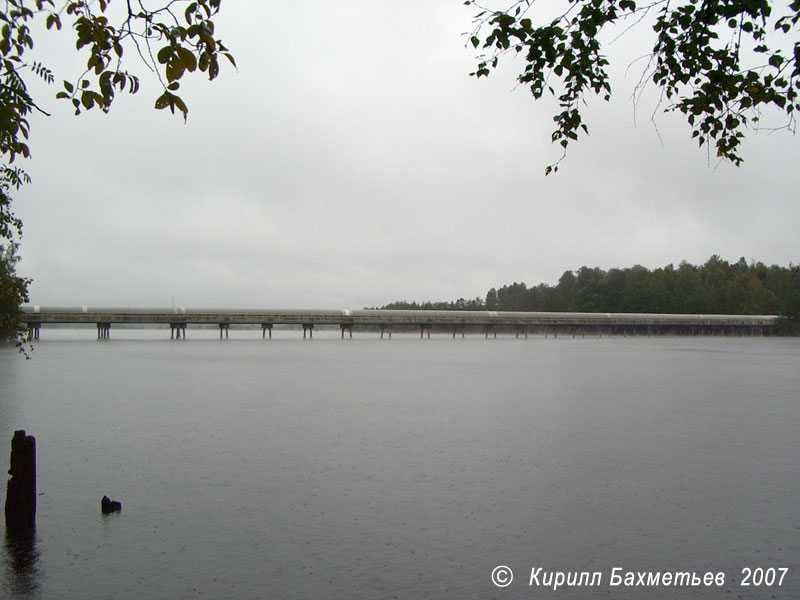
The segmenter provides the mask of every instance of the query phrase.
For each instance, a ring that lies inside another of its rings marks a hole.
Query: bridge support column
[[[97,323],[98,339],[110,339],[110,323]]]
[[[269,330],[269,339],[272,339],[272,332],[273,324],[271,323],[266,323],[261,325],[262,329],[262,339],[265,339],[267,330]]]
[[[429,324],[422,324],[424,325],[420,325],[420,339],[422,339],[426,331],[427,331],[427,338],[430,339],[431,331],[431,327],[433,327]]]
[[[184,340],[185,338],[186,323],[174,322],[170,323],[171,335],[171,339],[181,339],[182,336]]]
[[[313,329],[314,325],[312,324],[307,323],[302,325],[303,329],[303,338],[306,339],[306,335],[308,332],[308,335],[309,339],[313,339]]]
[[[224,339],[223,338],[223,331],[226,339],[230,338],[229,337],[229,324],[225,323],[221,323],[219,324],[220,334],[220,340]]]
[[[381,339],[385,338],[384,337],[384,332],[388,332],[388,338],[391,339],[392,335],[392,329],[391,325],[380,325],[381,331]]]
[[[38,323],[29,323],[28,326],[29,338],[32,340],[39,340],[40,324]]]
[[[352,331],[352,324],[340,324],[341,332],[341,339],[344,339],[346,329],[349,333],[349,337],[351,340],[353,336]]]

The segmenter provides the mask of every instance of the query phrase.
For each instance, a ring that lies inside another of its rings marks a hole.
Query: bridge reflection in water
[[[172,339],[185,339],[187,326],[218,325],[221,339],[228,337],[230,325],[261,326],[263,338],[271,338],[274,325],[302,326],[304,338],[312,338],[315,326],[339,326],[342,337],[352,338],[354,328],[366,331],[380,331],[381,339],[386,335],[391,338],[392,329],[420,331],[420,337],[430,336],[432,330],[464,336],[467,331],[483,333],[487,337],[496,337],[498,331],[514,333],[518,337],[534,333],[548,335],[664,335],[773,335],[776,331],[780,317],[772,315],[719,315],[619,313],[534,312],[399,310],[331,310],[144,308],[49,307],[34,305],[23,305],[22,320],[29,330],[32,339],[38,339],[41,324],[96,324],[99,339],[109,339],[112,324],[169,325]]]

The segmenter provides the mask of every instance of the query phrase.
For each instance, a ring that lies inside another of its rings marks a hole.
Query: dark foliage
[[[800,47],[797,36],[800,19],[800,0],[781,5],[765,0],[648,0],[565,0],[562,14],[550,19],[545,8],[535,5],[533,0],[514,0],[506,11],[483,8],[477,0],[465,1],[479,9],[470,41],[474,48],[482,50],[474,77],[488,76],[505,54],[520,55],[524,65],[517,79],[537,100],[549,93],[558,103],[552,140],[566,149],[582,133],[589,133],[582,116],[583,104],[594,94],[608,101],[612,94],[604,45],[632,27],[651,27],[651,45],[635,97],[648,82],[661,90],[664,109],[682,112],[700,146],[710,145],[718,156],[740,165],[739,146],[747,128],[757,128],[764,108],[784,115],[784,126],[793,131],[800,104]],[[546,174],[558,169],[558,163],[546,167]]]
[[[455,302],[395,302],[382,307],[386,309],[436,309],[459,310],[538,311],[712,314],[778,314],[794,319],[800,318],[800,266],[767,266],[760,262],[747,263],[744,258],[732,264],[715,255],[700,267],[683,262],[676,268],[672,264],[651,271],[639,265],[623,269],[605,270],[583,266],[576,271],[566,271],[554,287],[543,283],[530,288],[524,283],[513,283],[489,290],[484,301],[477,299],[467,302],[462,299]]]
[[[16,265],[19,259],[16,253],[16,247],[13,243],[5,247],[0,246],[0,340],[5,341],[12,341],[21,344],[25,337],[25,330],[20,324],[20,305],[28,301],[27,287],[29,282],[27,279],[18,276],[16,272]]]

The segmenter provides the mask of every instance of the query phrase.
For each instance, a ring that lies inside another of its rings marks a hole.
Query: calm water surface
[[[342,342],[335,331],[305,341],[297,331],[277,332],[273,341],[261,341],[259,331],[231,331],[231,339],[220,343],[213,332],[191,332],[187,341],[169,341],[169,331],[112,331],[111,341],[98,342],[90,330],[43,330],[32,361],[24,361],[10,348],[0,348],[0,460],[6,461],[15,428],[37,436],[39,497],[36,539],[21,548],[8,538],[0,553],[0,598],[547,598],[761,598],[796,599],[800,591],[800,340],[751,338],[453,339],[395,335],[391,341],[364,332]],[[621,588],[608,585],[613,570],[725,572],[725,586],[705,588]],[[601,586],[552,590],[528,585],[532,567],[549,571],[600,571]],[[738,585],[744,567],[789,567],[781,587],[755,588]],[[490,574],[496,565],[509,565],[516,577],[506,589],[493,586]],[[103,494],[123,502],[122,514],[101,516],[99,506]]]

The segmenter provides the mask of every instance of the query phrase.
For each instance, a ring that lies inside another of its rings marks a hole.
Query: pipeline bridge
[[[526,337],[531,333],[550,335],[661,335],[737,335],[760,336],[775,334],[780,317],[773,315],[729,315],[549,312],[408,310],[384,310],[374,309],[350,310],[242,309],[169,308],[126,308],[56,307],[22,305],[22,321],[29,331],[31,339],[39,339],[41,325],[49,324],[96,324],[99,339],[109,339],[112,325],[144,325],[169,326],[171,339],[185,339],[188,326],[219,326],[220,339],[228,337],[230,326],[261,326],[262,338],[272,337],[273,325],[296,326],[303,329],[303,337],[313,338],[314,326],[340,327],[342,338],[352,338],[354,328],[364,331],[380,331],[381,338],[388,334],[390,339],[393,327],[399,331],[419,331],[421,337],[430,337],[431,330],[464,336],[466,332],[476,332],[495,337],[499,331]]]

